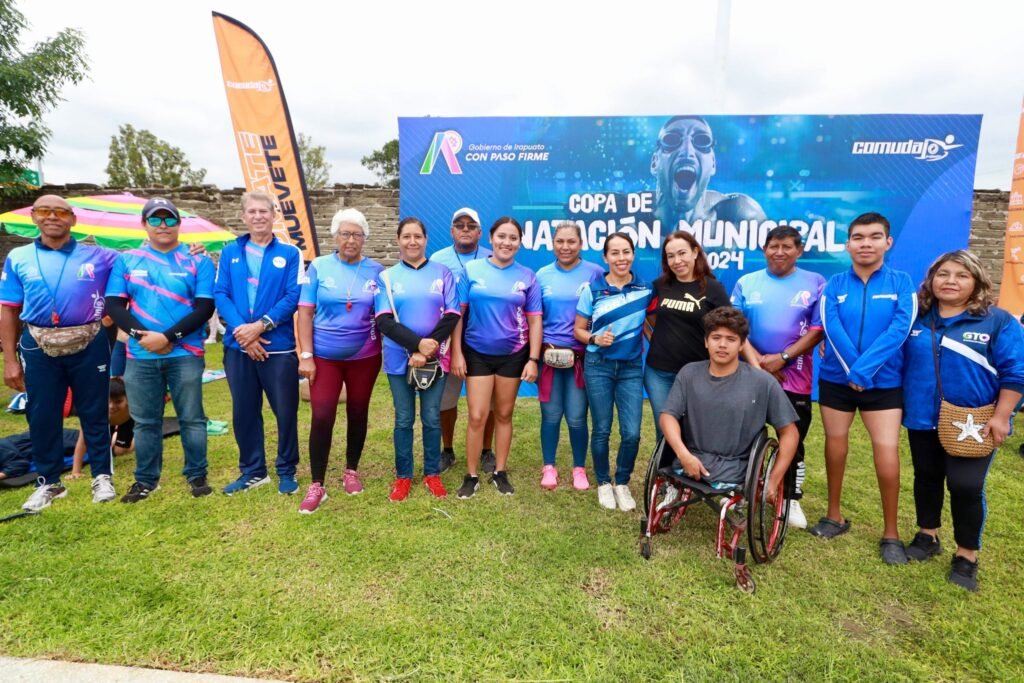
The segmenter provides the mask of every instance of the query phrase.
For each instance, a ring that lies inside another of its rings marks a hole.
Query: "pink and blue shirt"
[[[430,259],[417,269],[402,261],[381,272],[377,280],[378,290],[375,301],[375,318],[388,313],[393,315],[399,323],[422,337],[428,337],[446,313],[461,314],[457,288],[453,274],[445,265]],[[404,374],[407,370],[409,352],[392,339],[385,337],[383,341],[383,371],[388,374]],[[449,369],[449,340],[445,340],[436,355],[445,371]],[[391,296],[389,300],[386,285],[390,285]]]
[[[115,296],[127,299],[131,313],[150,331],[165,332],[193,311],[196,298],[214,299],[215,267],[207,256],[189,254],[189,246],[182,244],[167,253],[156,250],[148,243],[141,247],[122,252],[115,263],[106,290],[106,296]],[[136,339],[130,337],[126,353],[131,359],[145,360],[204,355],[204,335],[201,327],[173,344],[172,350],[166,354],[156,354],[145,350]]]
[[[335,253],[315,258],[307,270],[307,279],[301,289],[299,307],[315,307],[313,322],[313,353],[318,357],[330,360],[357,360],[381,354],[381,340],[374,321],[375,299],[378,290],[377,279],[383,268],[378,262],[365,257],[355,264],[349,264]]]
[[[460,304],[463,310],[463,343],[475,351],[487,355],[503,356],[516,354],[529,344],[528,316],[543,314],[540,286],[532,270],[515,262],[502,268],[495,265],[488,259],[479,259],[466,264],[465,275],[458,283]]]
[[[762,354],[780,353],[811,330],[821,330],[820,299],[826,281],[820,274],[798,268],[784,277],[775,276],[765,269],[742,276],[737,282],[731,296],[732,305],[741,311],[750,323],[750,343]],[[816,348],[802,355],[793,357],[781,371],[783,389],[792,393],[808,395],[812,393],[813,358]]]
[[[582,260],[568,271],[556,262],[543,267],[537,271],[536,277],[541,289],[543,308],[543,343],[582,351],[586,346],[575,339],[574,332],[576,309],[580,296],[592,281],[602,276],[604,270],[599,266],[586,260]]]
[[[79,244],[73,237],[61,249],[54,250],[42,244],[40,240],[11,250],[6,259],[0,279],[0,305],[21,306],[20,320],[30,324],[43,327],[65,327],[81,325],[100,320],[104,313],[104,296],[110,275],[118,256],[116,251],[92,245]]]
[[[473,252],[466,254],[461,253],[455,250],[454,246],[450,246],[439,250],[430,256],[430,260],[446,266],[452,273],[457,285],[462,278],[465,272],[465,266],[469,263],[476,260],[485,259],[492,255],[492,251],[486,247],[478,245]]]

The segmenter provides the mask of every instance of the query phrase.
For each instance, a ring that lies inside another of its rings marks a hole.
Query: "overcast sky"
[[[627,2],[528,0],[506,3],[438,1],[422,3],[363,2],[353,3],[248,0],[153,2],[110,0],[20,0],[19,5],[32,27],[23,37],[27,45],[68,26],[86,33],[91,79],[64,92],[67,101],[46,119],[54,134],[42,169],[47,182],[104,182],[109,140],[122,122],[146,129],[184,150],[194,166],[207,168],[207,181],[222,187],[241,186],[242,178],[230,124],[210,14],[212,9],[236,18],[258,32],[273,53],[296,128],[326,147],[333,182],[374,182],[358,160],[397,134],[397,116],[944,113],[984,114],[975,187],[1008,189],[1024,86],[1024,62],[1019,31],[1024,22],[1024,1],[903,3],[896,0],[850,2],[732,0],[724,75],[715,56],[718,2],[711,0]]]

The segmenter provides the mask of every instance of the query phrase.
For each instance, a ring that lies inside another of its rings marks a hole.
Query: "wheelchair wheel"
[[[766,436],[759,440],[752,458],[750,477],[746,491],[748,516],[747,525],[749,549],[756,563],[769,563],[780,553],[788,527],[789,501],[785,498],[785,482],[780,482],[774,503],[768,503],[767,498],[766,484],[776,460],[779,445],[775,439]]]
[[[670,487],[675,489],[674,499],[668,500],[670,504],[680,500],[687,500],[691,494],[688,488],[681,490],[660,473],[659,469],[668,463],[662,461],[669,458],[665,454],[666,445],[663,438],[659,442],[647,468],[644,490],[644,517],[646,521],[644,533],[654,534],[667,532],[684,516],[687,508],[683,507],[675,509],[660,509],[666,501],[672,494]]]

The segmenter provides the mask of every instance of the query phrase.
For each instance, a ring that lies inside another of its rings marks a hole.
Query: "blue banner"
[[[486,230],[497,216],[512,215],[525,227],[525,238],[517,260],[534,270],[554,260],[551,245],[554,225],[565,220],[577,221],[584,233],[584,258],[602,264],[601,249],[607,233],[628,231],[638,244],[636,273],[650,280],[660,272],[660,246],[664,237],[677,228],[693,232],[704,247],[714,271],[729,292],[740,275],[766,267],[761,249],[767,231],[780,224],[795,226],[804,236],[806,250],[798,265],[829,276],[850,265],[845,247],[848,222],[862,212],[877,211],[890,218],[895,243],[887,262],[920,281],[931,261],[943,251],[967,247],[981,115],[707,116],[508,118],[400,118],[401,215],[420,217],[429,228],[429,253],[451,244],[450,225],[453,212],[464,205],[477,209]]]

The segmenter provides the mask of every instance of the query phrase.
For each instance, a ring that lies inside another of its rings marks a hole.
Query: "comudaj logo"
[[[929,138],[921,140],[910,139],[901,141],[854,141],[850,152],[855,155],[910,155],[917,159],[932,162],[938,161],[946,158],[952,150],[962,147],[962,144],[955,144],[955,135],[949,134],[942,140]]]
[[[420,170],[420,174],[431,174],[440,155],[444,158],[450,173],[454,175],[461,175],[462,171],[456,154],[461,150],[463,143],[461,135],[452,129],[435,133],[433,140],[427,152]]]

